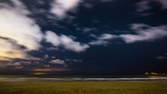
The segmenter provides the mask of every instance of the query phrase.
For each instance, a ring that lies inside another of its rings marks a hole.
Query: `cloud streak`
[[[63,47],[68,50],[71,50],[76,52],[80,52],[85,51],[88,47],[89,49],[89,45],[85,44],[82,44],[79,42],[74,41],[71,37],[64,35],[63,34],[59,36],[55,33],[50,31],[49,31],[47,32],[46,33],[46,38],[45,36],[46,41],[52,44],[56,47],[62,46]]]
[[[116,39],[118,37],[116,35],[108,34],[103,34],[99,37],[96,37],[98,38],[94,41],[92,41],[88,44],[93,45],[107,45],[109,42],[109,40]]]
[[[103,34],[99,37],[98,38],[97,36],[95,41],[91,41],[90,44],[93,45],[104,45],[104,44],[106,45],[110,43],[110,40],[119,39],[120,39],[124,42],[128,44],[130,43],[141,42],[147,42],[152,41],[166,37],[167,37],[167,26],[163,25],[165,26],[151,26],[143,24],[132,24],[131,27],[130,27],[133,32],[131,32],[136,34],[121,34],[117,35],[111,34]]]
[[[163,9],[167,9],[167,0],[153,0],[159,3]]]
[[[146,29],[143,29],[143,27],[147,27],[147,25],[139,24],[133,24],[132,27],[133,30],[137,33],[136,35],[130,34],[126,34],[120,35],[120,38],[122,38],[124,42],[125,41],[127,43],[132,43],[142,41],[153,41],[157,39],[160,39],[167,36],[167,26],[163,26],[151,27],[150,26]],[[134,29],[133,29],[134,25],[138,25],[138,27]]]
[[[76,7],[77,7],[81,0],[54,0],[53,5],[52,3],[51,13],[52,13],[58,17],[59,18],[64,18],[66,16],[67,12]]]
[[[164,9],[163,10],[167,9],[167,0],[143,0],[139,1],[136,5],[137,12],[144,16],[146,16],[152,14],[151,10],[152,10],[155,5],[159,5],[160,9]]]

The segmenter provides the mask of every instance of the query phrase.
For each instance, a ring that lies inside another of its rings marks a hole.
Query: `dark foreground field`
[[[0,94],[167,94],[167,81],[25,81],[7,82],[1,81],[0,84]]]

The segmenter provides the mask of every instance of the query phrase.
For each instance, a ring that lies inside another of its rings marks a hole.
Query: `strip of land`
[[[29,77],[25,78],[27,77],[13,78],[8,78],[2,77],[4,78],[0,78],[0,81],[10,81],[8,82],[13,81],[143,81],[147,80],[145,81],[150,80],[167,80],[167,77],[154,77],[140,78],[43,78],[33,77]]]

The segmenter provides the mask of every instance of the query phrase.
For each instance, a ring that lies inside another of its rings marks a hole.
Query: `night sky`
[[[154,72],[167,73],[167,0],[0,0],[0,74],[14,74],[45,73],[51,73],[55,74],[60,73],[64,74],[68,73],[77,74],[141,74],[145,72]]]

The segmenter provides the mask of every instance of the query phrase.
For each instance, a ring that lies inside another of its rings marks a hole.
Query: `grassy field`
[[[97,81],[99,82],[91,81],[63,81],[59,82],[49,81],[35,81],[37,82],[31,81],[26,81],[22,82],[0,82],[0,94],[167,94],[167,81]]]

